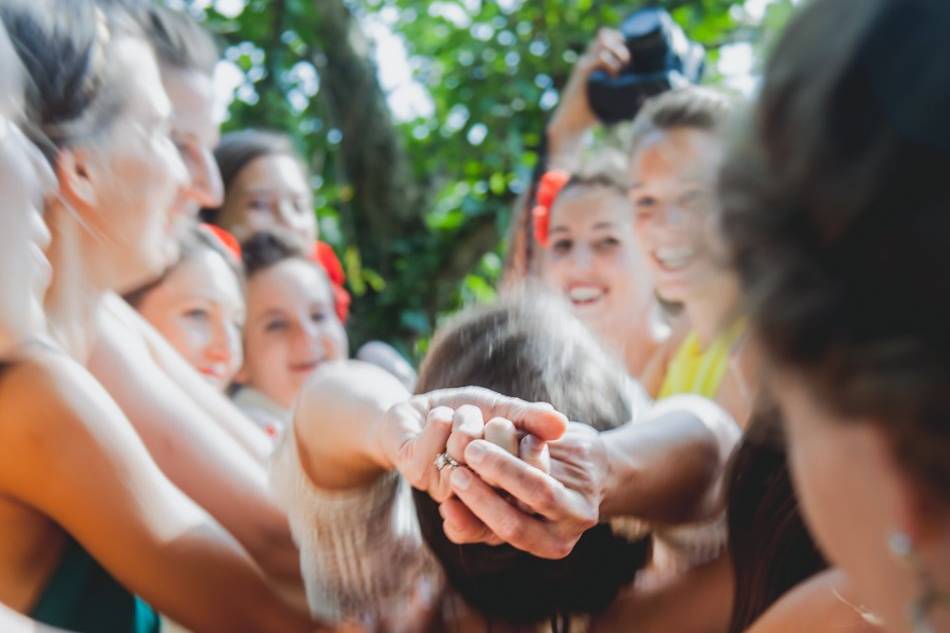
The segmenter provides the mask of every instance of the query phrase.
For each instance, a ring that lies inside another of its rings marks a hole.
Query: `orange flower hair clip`
[[[235,257],[238,264],[242,262],[242,253],[240,245],[238,241],[232,233],[218,226],[207,223],[201,223],[202,228],[210,232],[219,242],[223,247]]]
[[[532,211],[534,234],[535,239],[542,247],[547,248],[549,244],[549,235],[551,215],[551,210],[557,197],[572,177],[568,172],[560,170],[550,170],[545,173],[539,182],[536,198],[536,205]]]

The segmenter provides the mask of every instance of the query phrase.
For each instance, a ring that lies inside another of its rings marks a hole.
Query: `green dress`
[[[159,633],[161,629],[159,616],[152,607],[126,589],[116,580],[72,538],[68,538],[64,554],[58,567],[52,576],[30,616],[40,622],[80,633]]]

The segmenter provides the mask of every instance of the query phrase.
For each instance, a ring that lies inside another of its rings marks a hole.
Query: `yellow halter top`
[[[704,351],[701,347],[696,331],[690,332],[677,350],[668,367],[658,397],[662,399],[672,395],[685,393],[701,395],[710,399],[715,399],[728,367],[730,353],[746,330],[746,319],[740,319],[715,339]]]

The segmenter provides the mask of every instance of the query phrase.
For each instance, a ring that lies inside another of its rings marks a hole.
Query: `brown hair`
[[[249,280],[260,272],[288,259],[301,259],[311,264],[320,271],[322,275],[326,276],[323,268],[309,257],[305,248],[296,237],[286,231],[272,230],[256,232],[240,244],[246,278]]]
[[[142,27],[160,62],[180,70],[193,70],[209,76],[213,74],[219,59],[218,49],[211,35],[189,15],[183,11],[177,11],[158,4],[150,4],[140,17]]]
[[[645,138],[653,132],[685,128],[720,133],[724,131],[734,110],[734,103],[728,95],[713,88],[696,86],[689,86],[665,92],[646,101],[626,133],[626,142],[630,155],[634,154]]]
[[[41,5],[25,0],[11,0],[0,5],[0,16],[30,80],[27,84],[26,107],[28,122],[25,130],[52,164],[60,148],[89,140],[110,129],[116,115],[125,106],[127,94],[108,60],[112,45],[119,36],[139,36],[140,32],[131,16],[140,4],[132,1],[102,0],[95,2],[76,2],[61,0],[44,0]]]
[[[768,61],[760,98],[722,171],[723,233],[743,287],[746,312],[771,361],[795,373],[827,407],[846,418],[875,420],[890,436],[896,454],[909,471],[943,498],[950,496],[950,361],[950,301],[950,250],[946,247],[950,228],[950,131],[945,113],[950,109],[950,84],[944,61],[950,57],[950,5],[944,2],[892,2],[885,0],[819,0],[808,5],[791,23]]]
[[[600,430],[611,429],[631,419],[631,409],[625,393],[625,374],[621,368],[609,360],[596,341],[559,298],[534,291],[522,291],[494,305],[470,309],[440,329],[421,368],[417,391],[473,385],[529,400],[549,402],[571,419],[581,419]],[[605,523],[586,531],[570,555],[561,560],[541,559],[508,546],[454,545],[444,535],[437,504],[425,492],[413,492],[424,539],[444,569],[453,588],[483,615],[525,625],[561,615],[596,612],[606,607],[646,560],[647,541],[629,542],[615,535]]]
[[[294,147],[292,140],[287,135],[270,131],[254,129],[246,129],[225,134],[215,150],[215,156],[225,190],[225,199],[229,194],[231,185],[245,167],[258,158],[266,156],[288,156],[296,160],[305,174],[309,171]],[[201,211],[202,220],[217,225],[217,219],[222,207],[212,209],[207,207]]]

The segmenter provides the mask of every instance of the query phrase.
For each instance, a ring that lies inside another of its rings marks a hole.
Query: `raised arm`
[[[185,626],[194,630],[236,633],[243,631],[311,631],[316,628],[306,615],[288,606],[273,592],[258,569],[233,538],[164,477],[117,406],[95,380],[78,365],[51,352],[15,368],[5,377],[3,386],[8,395],[3,417],[12,422],[2,426],[2,441],[6,449],[2,483],[5,493],[39,510],[64,528],[121,583]]]
[[[575,64],[570,77],[562,92],[559,104],[551,118],[546,130],[548,146],[550,167],[569,170],[573,168],[585,135],[597,123],[597,119],[589,104],[587,94],[587,82],[593,72],[603,69],[612,74],[619,73],[630,60],[630,54],[621,34],[613,29],[603,28]]]
[[[271,496],[267,485],[265,467],[251,456],[211,418],[157,366],[140,337],[107,314],[99,326],[100,334],[90,361],[90,369],[125,413],[163,473],[180,489],[214,517],[239,541],[266,573],[283,587],[299,592],[302,588],[299,569],[299,556],[292,540],[286,518]]]

